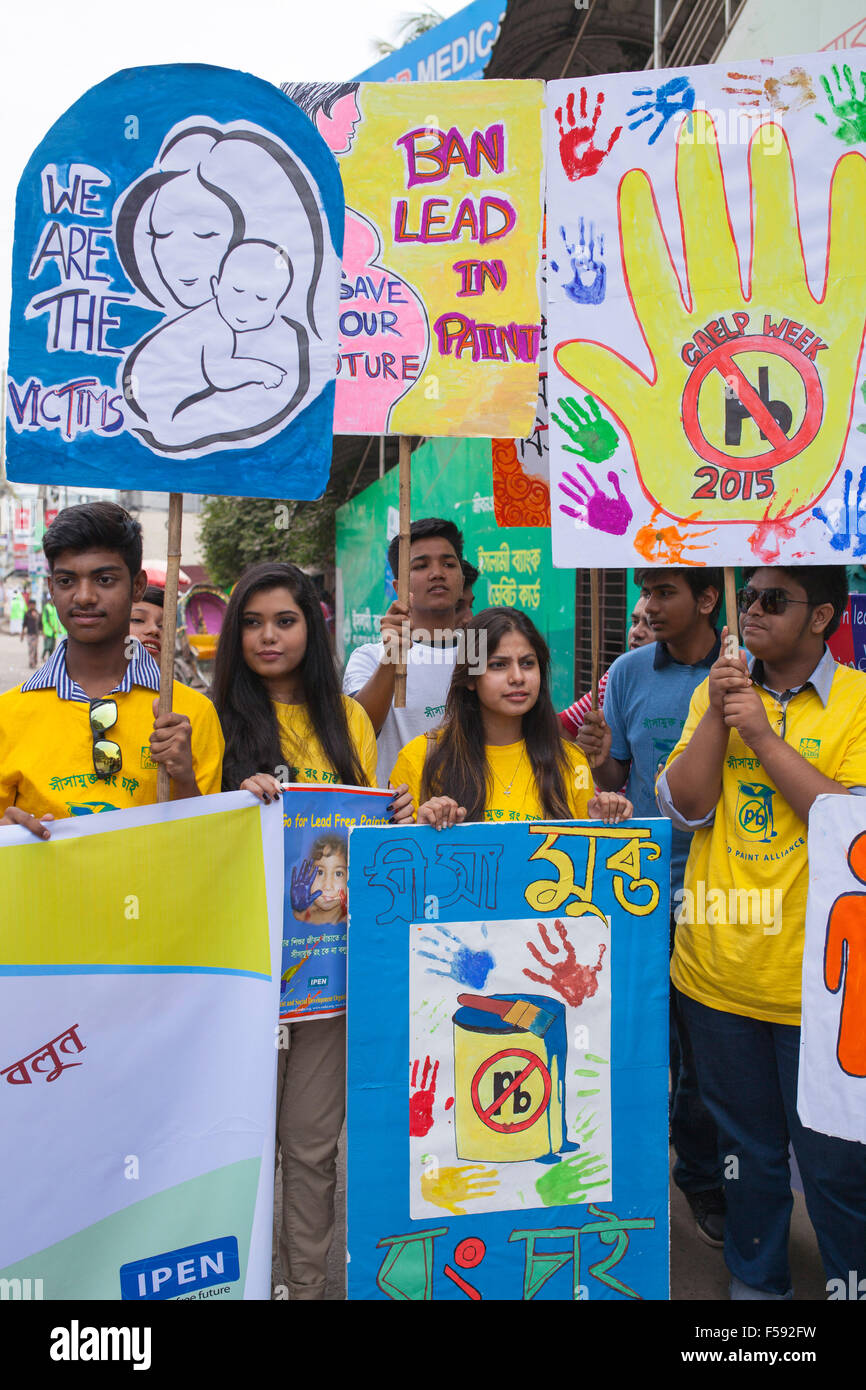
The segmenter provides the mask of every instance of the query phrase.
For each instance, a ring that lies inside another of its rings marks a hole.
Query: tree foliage
[[[427,11],[404,15],[402,23],[395,34],[397,42],[393,43],[385,40],[374,40],[374,47],[381,58],[388,56],[401,47],[420,37],[443,22],[444,17],[432,8]]]
[[[208,570],[216,583],[230,589],[246,567],[267,560],[287,561],[304,567],[315,566],[325,569],[335,563],[335,511],[346,499],[348,484],[344,470],[334,470],[324,496],[318,501],[302,502],[217,496],[206,498],[202,504],[200,541]]]

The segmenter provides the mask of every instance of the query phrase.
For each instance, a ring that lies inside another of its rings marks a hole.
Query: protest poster
[[[863,446],[866,406],[861,377],[866,298],[862,266],[862,229],[866,207],[866,127],[861,118],[862,63],[855,53],[835,52],[548,83],[548,257],[550,448],[554,561],[560,566],[699,565],[842,563],[866,545]]]
[[[798,1113],[803,1125],[823,1133],[866,1144],[866,807],[859,796],[821,795],[815,801],[809,815],[809,888],[806,917],[802,996],[803,1006],[798,1087]]]
[[[526,439],[492,439],[492,478],[496,520],[499,526],[526,525],[550,527],[549,419],[547,385],[546,253],[542,252],[541,291],[542,305],[538,392],[535,418],[531,432]]]
[[[829,648],[837,662],[861,671],[866,670],[866,593],[852,592],[849,596],[848,602],[839,627],[828,641]]]
[[[346,1011],[346,929],[348,894],[348,836],[353,825],[387,825],[387,807],[394,795],[390,790],[372,790],[336,785],[326,788],[294,783],[283,791],[285,903],[279,1016],[282,1023],[331,1017]]]
[[[125,69],[88,91],[55,123],[29,160],[17,189],[10,357],[6,404],[9,477],[19,482],[308,499],[322,495],[330,472],[337,311],[345,207],[336,163],[320,134],[273,86],[247,74],[199,64]]]
[[[15,827],[0,831],[0,1103],[0,1275],[15,1297],[144,1301],[173,1299],[269,1299],[270,1289],[277,1019],[283,882],[282,823],[277,807],[264,807],[245,792],[56,821],[46,843]]]
[[[663,1299],[668,1297],[668,1212],[667,1045],[670,828],[666,821],[634,821],[623,825],[503,821],[438,832],[426,827],[352,831],[348,1027],[348,1297],[358,1299]]]
[[[538,279],[542,223],[543,141],[543,83],[531,81],[416,83],[285,83],[282,89],[306,111],[338,159],[347,207],[339,313],[339,350],[334,427],[336,433],[479,437],[527,435],[532,428],[537,394],[540,329]]]

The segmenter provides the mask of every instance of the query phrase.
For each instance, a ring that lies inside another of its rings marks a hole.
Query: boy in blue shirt
[[[576,740],[591,761],[596,785],[609,791],[625,787],[636,816],[656,817],[655,778],[679,740],[694,690],[704,681],[719,652],[719,637],[714,626],[724,591],[720,569],[691,567],[635,570],[654,641],[617,659],[609,670],[603,711],[590,712]],[[671,1138],[678,1157],[672,1173],[695,1215],[699,1235],[709,1244],[721,1248],[724,1236],[724,1197],[716,1128],[699,1095],[691,1048],[681,1019],[672,1013],[671,1034],[671,1069],[672,1081]],[[692,836],[672,827],[671,872],[672,913],[682,882]]]

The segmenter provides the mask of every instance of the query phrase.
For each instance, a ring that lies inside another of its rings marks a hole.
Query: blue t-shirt
[[[655,779],[679,740],[688,712],[692,694],[705,679],[720,650],[718,635],[713,649],[703,660],[693,665],[685,665],[673,660],[663,642],[651,643],[619,657],[610,668],[602,712],[612,734],[611,755],[619,761],[632,762],[625,792],[634,805],[636,816],[659,816],[655,795]],[[672,827],[671,870],[672,896],[682,886],[691,835]]]

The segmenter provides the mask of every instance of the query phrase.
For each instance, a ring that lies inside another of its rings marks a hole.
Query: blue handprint
[[[312,886],[315,881],[318,870],[317,865],[309,859],[304,859],[298,867],[292,869],[290,891],[290,898],[293,912],[298,913],[305,912],[321,894],[321,890],[311,892]]]
[[[604,250],[604,236],[600,233],[598,239],[598,260],[595,259],[596,246],[594,224],[589,222],[589,235],[587,243],[584,217],[579,218],[579,231],[577,249],[569,241],[564,227],[560,227],[560,234],[570,261],[573,279],[563,286],[566,294],[575,302],[585,304],[599,304],[604,300],[606,288],[606,267],[603,260]],[[552,269],[558,273],[559,267],[555,261],[551,261]]]
[[[488,977],[496,963],[490,951],[473,951],[455,935],[442,926],[437,926],[432,929],[440,933],[439,937],[422,937],[421,942],[434,948],[436,954],[432,951],[419,950],[418,955],[447,968],[441,969],[427,968],[427,972],[453,979],[458,983],[476,989],[484,988]]]
[[[670,120],[675,116],[684,112],[692,113],[695,103],[695,91],[687,77],[681,76],[671,79],[654,90],[648,87],[633,89],[633,95],[653,98],[629,110],[627,116],[637,115],[638,119],[630,123],[629,130],[635,130],[641,125],[658,117],[660,121],[649,138],[648,144],[654,144]]]
[[[812,515],[824,523],[831,532],[830,546],[837,551],[847,551],[851,546],[853,539],[856,543],[852,552],[852,557],[859,557],[866,554],[866,507],[863,502],[866,491],[866,466],[861,471],[858,483],[853,533],[852,534],[850,495],[853,476],[851,469],[845,469],[844,480],[844,501],[835,522],[831,520],[821,507],[812,508]]]

